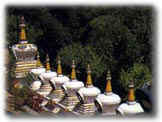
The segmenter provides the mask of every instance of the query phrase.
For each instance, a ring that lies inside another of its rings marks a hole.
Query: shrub
[[[128,89],[128,85],[131,79],[132,80],[133,80],[135,84],[135,89],[140,88],[144,85],[144,83],[150,82],[152,81],[151,72],[148,67],[144,64],[140,63],[135,63],[133,66],[126,71],[123,69],[121,70],[120,77],[120,82],[123,88],[127,91]]]

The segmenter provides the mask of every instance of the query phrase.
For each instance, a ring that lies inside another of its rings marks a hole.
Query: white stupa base
[[[100,115],[105,116],[116,116],[116,112],[114,111],[115,112],[109,112],[103,113]]]
[[[96,105],[98,109],[98,111],[99,111],[104,115],[116,115],[116,109],[121,100],[120,101],[120,97],[112,92],[107,93],[98,95],[96,99],[96,104],[98,105]]]
[[[135,102],[129,102],[121,104],[117,109],[120,113],[122,115],[131,115],[143,113],[144,111],[142,107],[139,103],[134,101]]]
[[[44,84],[43,84],[37,92],[39,94],[45,97],[50,94],[50,93],[52,89],[51,85],[48,83]]]
[[[65,95],[62,89],[60,89],[56,90],[58,89],[54,90],[51,92],[52,93],[47,96],[53,101],[57,102],[57,103],[61,101],[64,97]]]
[[[42,83],[39,81],[35,81],[31,84],[30,89],[33,89],[31,90],[35,91],[39,90]]]
[[[66,96],[65,99],[60,103],[63,105],[69,110],[72,111],[74,108],[79,102],[78,97],[76,96]]]
[[[96,112],[96,108],[94,103],[89,103],[91,104],[81,104],[78,109],[77,111],[80,115],[89,116],[93,116]]]

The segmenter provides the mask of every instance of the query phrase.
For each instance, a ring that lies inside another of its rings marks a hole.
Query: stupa
[[[121,100],[119,96],[116,94],[112,92],[111,81],[111,76],[110,71],[108,71],[107,76],[107,83],[105,93],[103,94],[98,95],[96,99],[96,102],[95,102],[99,112],[101,112],[102,115],[116,115],[116,109],[118,106]]]
[[[51,79],[52,78],[57,76],[57,73],[53,71],[51,71],[50,62],[50,60],[48,55],[47,53],[46,60],[46,72],[45,73],[41,73],[39,77],[40,77],[43,82],[46,83],[48,82],[49,83]]]
[[[42,82],[42,84],[38,92],[40,94],[44,96],[45,98],[49,93],[50,95],[51,90],[52,92],[52,87],[50,81],[50,79],[57,76],[57,73],[52,71],[51,70],[49,60],[50,62],[49,57],[47,54],[46,59],[46,72],[45,73],[41,73],[40,76],[39,76]]]
[[[84,86],[83,82],[77,80],[76,76],[75,67],[75,63],[73,59],[72,67],[71,78],[70,82],[63,83],[65,84],[61,87],[63,88],[65,93],[65,97],[63,101],[62,100],[62,104],[66,106],[66,108],[70,111],[72,111],[75,106],[75,105],[79,103],[79,100],[76,94],[76,93],[80,88],[84,87]]]
[[[129,85],[129,86],[128,101],[126,103],[122,103],[117,109],[120,114],[123,115],[131,115],[143,113],[144,111],[141,105],[139,105],[141,104],[135,101],[134,88],[134,83],[132,80]]]
[[[43,66],[40,60],[39,52],[37,52],[37,57],[36,68],[35,69],[31,69],[30,72],[31,73],[32,73],[37,77],[39,77],[39,75],[46,72],[46,70]]]
[[[38,66],[34,69],[31,69],[31,70],[28,75],[31,77],[33,77],[31,78],[35,80],[31,83],[30,88],[34,91],[40,90],[38,89],[41,87],[42,83],[43,82],[41,82],[39,77],[41,73],[45,73],[46,69],[45,69],[40,61],[40,57],[38,52],[37,55],[37,61],[36,66]]]
[[[78,105],[76,109],[75,107],[76,112],[80,113],[79,114],[88,116],[90,115],[94,115],[97,109],[94,102],[96,97],[100,94],[100,90],[97,87],[93,86],[92,81],[91,74],[90,65],[88,65],[87,78],[86,86],[82,88],[81,87],[77,93],[79,99],[81,104],[80,105],[79,107]]]
[[[16,58],[16,71],[15,69],[16,78],[22,78],[26,76],[26,72],[27,74],[31,69],[36,68],[36,62],[35,58],[37,51],[37,47],[33,44],[29,44],[27,39],[26,38],[26,33],[25,28],[26,26],[24,21],[24,17],[21,17],[21,22],[19,26],[20,26],[20,41],[19,43],[12,46],[12,50],[14,54],[14,55]]]
[[[65,82],[69,82],[70,79],[68,77],[63,75],[62,72],[61,62],[60,57],[58,57],[58,61],[57,72],[57,77],[54,77],[50,80],[53,85],[53,87],[54,87],[52,92],[51,93],[48,97],[50,97],[53,101],[58,102],[59,102],[63,99],[65,95],[62,88],[61,88],[62,86]]]

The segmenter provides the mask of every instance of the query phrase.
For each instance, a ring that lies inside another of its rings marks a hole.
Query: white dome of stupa
[[[59,76],[53,77],[50,81],[54,84],[62,84],[69,81],[70,80],[67,76],[61,75],[57,75]]]
[[[39,74],[45,73],[46,69],[44,68],[38,68],[34,69],[30,69],[32,70],[30,72],[36,75],[41,75]]]
[[[66,82],[63,86],[64,88],[71,89],[78,89],[82,87],[84,87],[84,83],[80,81],[76,80],[71,80],[70,82]]]
[[[128,114],[136,114],[144,112],[144,111],[140,104],[139,103],[134,101],[135,102],[130,102],[124,103],[119,106],[117,110],[123,115]]]
[[[80,88],[78,92],[80,93],[84,96],[96,96],[101,93],[99,89],[98,88],[93,86],[88,86],[90,87],[86,87]]]
[[[49,80],[57,76],[57,73],[52,71],[48,71],[50,72],[41,73],[40,77],[44,79]]]
[[[31,89],[35,91],[39,89],[42,83],[40,82],[42,81],[35,81],[31,84],[30,88],[31,86]]]
[[[108,105],[119,104],[121,100],[120,97],[112,92],[111,93],[101,94],[97,96],[96,100],[97,100],[106,105]]]

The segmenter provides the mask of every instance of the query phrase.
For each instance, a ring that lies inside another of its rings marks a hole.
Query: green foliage
[[[20,32],[19,27],[19,23],[20,25],[19,20],[20,18],[14,15],[9,15],[11,16],[7,16],[7,20],[10,20],[6,22],[8,23],[7,24],[9,28],[7,28],[7,32],[6,37],[7,41],[7,45],[12,46],[14,44],[19,42],[19,30]],[[30,43],[35,43],[36,39],[41,36],[43,35],[43,31],[40,29],[33,27],[32,25],[26,24],[27,39],[29,42]]]
[[[30,91],[28,87],[26,86],[21,87],[23,88],[18,88],[12,87],[11,92],[15,97],[16,106],[17,105],[23,105],[27,99],[29,94],[29,90]]]
[[[149,83],[152,82],[152,76],[150,71],[148,67],[145,65],[141,63],[135,63],[132,68],[131,66],[126,72],[123,68],[121,71],[120,76],[120,82],[124,89],[127,90],[128,90],[128,84],[129,84],[131,80],[133,80],[135,84],[135,89],[140,88],[144,85],[142,84],[149,82]]]
[[[58,55],[62,57],[63,60],[62,61],[63,66],[68,69],[65,69],[65,71],[69,71],[67,73],[71,74],[71,67],[72,61],[74,58],[76,65],[76,70],[78,74],[78,77],[85,81],[85,77],[83,76],[86,76],[82,74],[85,74],[87,71],[87,64],[90,64],[92,72],[92,75],[96,76],[94,77],[98,77],[105,71],[106,67],[102,64],[101,58],[96,54],[95,53],[92,48],[93,47],[87,46],[82,47],[84,46],[82,46],[78,43],[74,43],[71,45],[67,46],[59,51]]]
[[[8,64],[6,65],[7,71],[6,82],[7,80],[6,86],[7,90],[11,89],[13,86],[12,87],[13,83],[13,79],[15,78],[15,58],[11,50],[9,49],[5,51],[9,51],[9,55],[6,55],[10,57],[6,57],[5,61],[6,60],[8,60]]]
[[[39,80],[37,75],[36,75],[33,73],[29,72],[28,74],[27,72],[25,78],[23,78],[23,81],[27,83],[28,87],[29,86],[31,85],[33,81],[35,81]]]
[[[18,41],[18,37],[17,39],[18,33],[18,28],[17,24],[18,26],[17,17],[13,15],[9,15],[11,16],[7,16],[7,21],[8,19],[7,24],[8,26],[6,35],[7,41],[6,40],[7,44],[8,44],[12,45]]]
[[[153,8],[149,6],[133,7],[128,7],[123,7],[62,7],[55,7],[49,8],[45,7],[33,8],[24,8],[9,7],[7,10],[7,40],[6,40],[9,45],[12,45],[18,42],[19,17],[24,14],[27,25],[27,37],[30,43],[35,43],[38,47],[40,54],[41,60],[44,64],[46,55],[48,52],[50,58],[50,62],[52,67],[56,67],[56,58],[59,54],[62,59],[63,69],[63,73],[69,75],[71,72],[71,67],[72,59],[76,59],[77,69],[77,75],[79,79],[85,81],[86,77],[86,70],[88,62],[91,66],[93,79],[99,86],[101,84],[100,81],[104,82],[106,72],[109,68],[111,70],[113,79],[112,84],[113,86],[114,81],[119,83],[119,79],[125,76],[127,80],[128,77],[132,77],[138,79],[134,76],[128,76],[130,74],[130,70],[134,71],[133,67],[141,67],[132,65],[134,64],[141,63],[150,69],[147,70],[151,71],[151,54],[152,48],[151,48],[153,21]],[[143,84],[139,82],[137,86],[141,86]],[[139,69],[140,72],[143,72],[142,69]],[[122,69],[130,69],[127,71]],[[127,88],[127,85],[122,86]],[[142,59],[142,62],[138,61]]]
[[[29,43],[36,43],[36,39],[41,36],[43,35],[43,31],[40,29],[35,28],[35,27],[28,24],[25,26],[27,26],[26,31],[27,29],[27,39]]]

